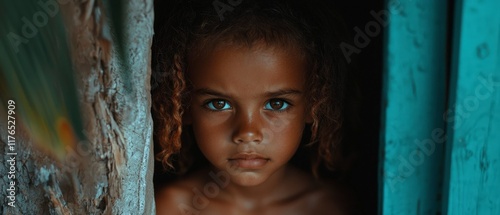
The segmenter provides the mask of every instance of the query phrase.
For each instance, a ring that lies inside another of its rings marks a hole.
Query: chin
[[[245,187],[257,186],[265,182],[268,178],[269,177],[264,176],[260,173],[254,172],[239,172],[237,173],[233,173],[231,176],[231,181],[233,184]]]

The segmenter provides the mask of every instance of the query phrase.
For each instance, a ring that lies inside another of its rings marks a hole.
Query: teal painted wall
[[[392,0],[387,2],[387,13],[389,17],[389,24],[385,29],[384,77],[379,174],[379,214],[500,214],[500,162],[500,89],[500,0],[467,0],[455,2],[454,11],[447,11],[448,1],[418,0]],[[448,21],[453,24],[452,31],[448,32]],[[452,40],[452,47],[447,49],[447,40]],[[454,13],[453,20],[448,20],[448,13]]]
[[[500,0],[465,0],[457,3],[453,36],[453,52],[450,83],[450,100],[445,119],[448,123],[445,176],[443,193],[444,201],[442,206],[444,214],[456,215],[461,214],[489,214],[496,215],[500,214]]]
[[[445,107],[446,95],[446,32],[447,18],[446,3],[442,1],[390,1],[388,9],[389,13],[389,25],[386,31],[386,44],[384,68],[384,75],[382,134],[380,173],[382,183],[380,191],[381,197],[381,214],[437,214],[439,201],[439,179],[442,168],[439,164],[443,156],[442,136],[444,135],[445,124],[441,117]]]

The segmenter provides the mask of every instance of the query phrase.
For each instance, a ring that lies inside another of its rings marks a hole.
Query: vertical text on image
[[[9,182],[6,189],[7,193],[8,205],[15,208],[16,192],[16,159],[17,151],[16,153],[15,126],[15,102],[12,100],[8,100],[7,113],[7,144],[6,156],[8,169],[7,176]]]

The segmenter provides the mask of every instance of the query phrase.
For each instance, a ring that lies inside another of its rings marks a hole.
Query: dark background
[[[384,29],[381,25],[382,30],[379,35],[370,38],[370,43],[357,54],[351,54],[352,62],[348,65],[356,74],[356,78],[360,95],[358,106],[358,110],[354,110],[355,122],[356,128],[347,134],[354,141],[351,150],[356,155],[348,179],[362,207],[365,214],[377,214],[378,198],[378,169],[380,132],[382,77],[382,65]],[[384,2],[380,0],[372,1],[365,1],[357,0],[355,1],[337,1],[337,5],[346,25],[348,35],[346,43],[354,45],[354,37],[356,34],[353,27],[358,27],[364,31],[365,26],[368,22],[377,20],[370,14],[371,11],[378,12],[384,9]]]

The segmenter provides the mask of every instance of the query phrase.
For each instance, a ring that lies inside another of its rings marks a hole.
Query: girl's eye
[[[227,101],[218,99],[219,100],[212,100],[206,103],[206,107],[210,109],[211,110],[219,111],[224,110],[231,109],[231,107]]]
[[[289,108],[290,104],[287,102],[281,99],[271,99],[270,101],[265,104],[265,109],[268,110],[279,111],[283,111]]]

